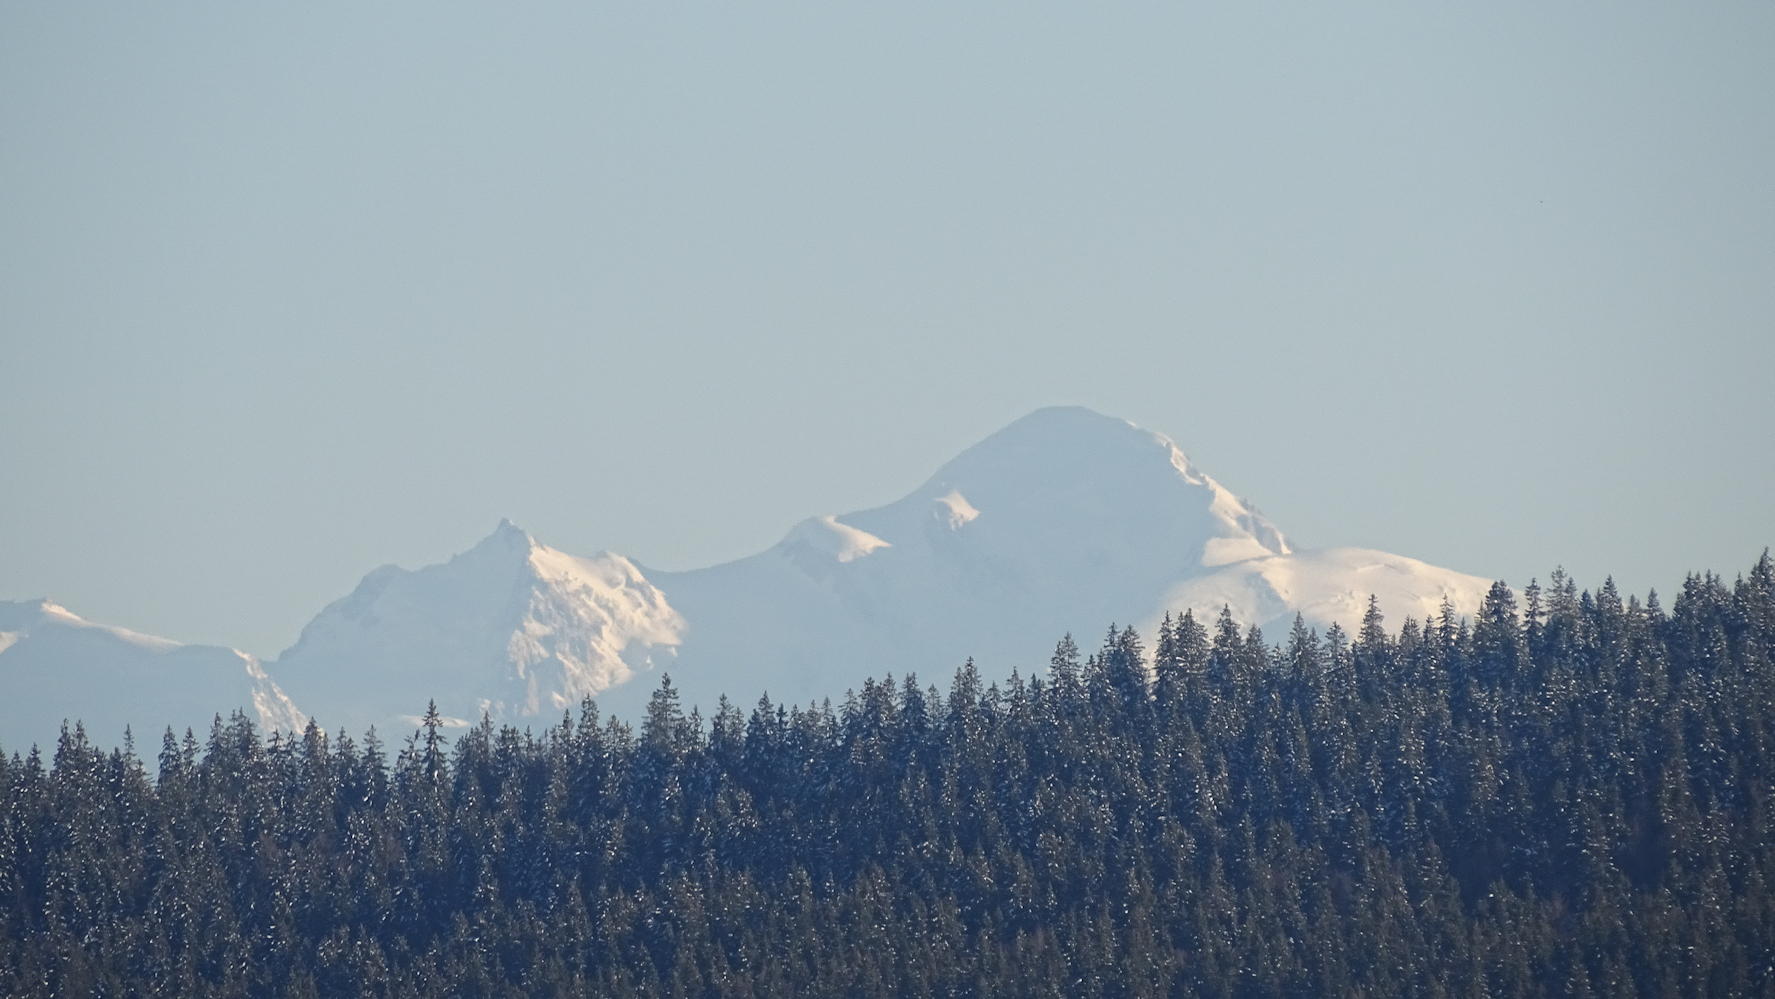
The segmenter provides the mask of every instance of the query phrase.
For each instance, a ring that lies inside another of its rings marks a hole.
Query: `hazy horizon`
[[[504,516],[567,552],[614,550],[661,569],[703,566],[765,549],[801,518],[889,503],[970,444],[1041,405],[1082,404],[1171,436],[1203,469],[1264,510],[1298,546],[1368,546],[1520,585],[1562,563],[1585,588],[1612,573],[1624,591],[1669,593],[1692,569],[1738,574],[1775,540],[1768,373],[1775,358],[1775,122],[1774,11],[1769,5],[1302,9],[1073,8],[1069,6],[479,9],[399,3],[370,9],[12,5],[0,10],[0,348],[10,377],[0,399],[0,600],[47,596],[93,620],[274,657],[310,617],[377,565],[433,563],[474,544]]]

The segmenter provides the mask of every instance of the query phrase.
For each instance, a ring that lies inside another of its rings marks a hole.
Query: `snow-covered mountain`
[[[411,731],[430,698],[453,724],[466,724],[486,712],[497,718],[554,718],[583,699],[652,672],[656,655],[668,656],[683,637],[686,623],[628,559],[608,553],[581,559],[542,545],[505,520],[489,538],[445,563],[411,571],[387,565],[368,574],[351,594],[324,609],[274,665],[275,675],[329,728]]]
[[[132,728],[140,753],[149,757],[158,751],[163,730],[170,724],[180,736],[188,726],[203,740],[214,718],[242,708],[260,727],[287,730],[305,725],[305,717],[251,655],[230,648],[190,645],[91,622],[46,599],[26,602],[0,602],[0,741],[8,752],[24,752],[35,742],[46,755],[54,751],[63,720],[81,722],[96,745],[121,744],[126,727]]]
[[[298,729],[311,713],[328,731],[378,728],[391,744],[412,730],[429,699],[456,725],[487,713],[504,722],[549,724],[590,695],[607,711],[635,718],[667,670],[688,704],[710,710],[723,692],[745,708],[766,692],[778,703],[838,698],[869,676],[914,672],[939,683],[970,655],[988,676],[1041,669],[1060,634],[1070,631],[1087,647],[1112,622],[1131,623],[1149,634],[1162,614],[1190,609],[1210,618],[1224,606],[1278,640],[1297,612],[1321,629],[1336,621],[1353,630],[1372,593],[1393,621],[1433,614],[1446,599],[1465,612],[1477,607],[1490,582],[1385,552],[1345,548],[1297,551],[1264,515],[1192,464],[1169,438],[1087,409],[1037,410],[965,451],[904,498],[876,509],[804,519],[775,546],[747,558],[690,572],[652,571],[616,553],[577,557],[546,546],[510,523],[446,563],[411,570],[385,565],[312,619],[294,646],[266,665],[237,650],[177,643],[92,624],[48,602],[0,605],[0,745],[52,742],[63,717],[82,717],[96,741],[113,742],[133,723],[139,741],[156,738],[167,723],[206,730],[212,714],[248,707],[264,728]]]
[[[1447,598],[1464,611],[1477,607],[1490,581],[1382,552],[1347,548],[1297,552],[1266,517],[1199,469],[1167,437],[1079,407],[1038,410],[963,452],[905,498],[877,509],[805,519],[763,553],[687,573],[654,571],[612,553],[581,559],[548,548],[507,522],[480,544],[446,563],[412,571],[385,566],[316,618],[270,672],[328,727],[408,726],[430,697],[447,717],[550,721],[588,694],[608,710],[635,717],[666,670],[689,703],[709,710],[722,692],[747,707],[764,691],[778,702],[840,697],[867,676],[912,671],[939,682],[969,655],[990,675],[1040,668],[1061,632],[1072,631],[1087,644],[1113,620],[1150,630],[1166,610],[1216,615],[1224,604],[1277,639],[1297,611],[1321,629],[1336,620],[1353,629],[1372,593],[1391,617],[1429,615]]]

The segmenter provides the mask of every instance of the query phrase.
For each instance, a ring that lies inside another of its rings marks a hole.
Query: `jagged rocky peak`
[[[539,543],[527,532],[508,519],[502,518],[495,529],[472,547],[452,557],[449,562],[480,568],[499,566],[515,568],[527,562]]]
[[[481,541],[480,546],[499,546],[512,550],[522,550],[534,547],[535,541],[531,535],[507,518],[501,518],[494,531]]]

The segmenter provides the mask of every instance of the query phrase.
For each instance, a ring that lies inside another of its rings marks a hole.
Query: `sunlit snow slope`
[[[412,730],[429,699],[453,725],[486,715],[521,724],[550,724],[585,697],[633,720],[667,670],[685,699],[709,712],[722,692],[746,709],[764,692],[780,703],[839,698],[868,676],[917,674],[939,684],[970,655],[988,676],[1040,669],[1063,631],[1090,648],[1111,622],[1131,623],[1148,633],[1163,613],[1192,609],[1210,619],[1225,606],[1278,641],[1297,612],[1319,629],[1338,621],[1353,631],[1372,593],[1392,622],[1433,614],[1446,598],[1464,613],[1477,607],[1489,581],[1387,553],[1347,548],[1297,551],[1265,516],[1198,468],[1166,437],[1082,408],[1052,408],[1028,415],[963,452],[903,499],[871,510],[806,518],[768,550],[733,562],[688,572],[651,571],[618,554],[575,557],[546,546],[510,523],[446,563],[413,570],[383,566],[308,623],[296,644],[264,668],[234,650],[182,646],[88,624],[50,605],[0,605],[0,668],[6,684],[0,743],[52,735],[61,717],[78,715],[115,741],[126,718],[157,734],[163,722],[200,723],[238,703],[254,708],[263,724],[287,729],[298,724],[291,698],[330,731],[378,728],[390,746]]]
[[[726,565],[684,573],[649,573],[690,625],[671,676],[687,695],[704,704],[722,691],[748,703],[763,690],[779,701],[839,696],[866,675],[913,670],[938,681],[970,654],[990,673],[1039,665],[1065,629],[1094,635],[1110,623],[1144,617],[1177,582],[1247,558],[1285,556],[1291,549],[1274,524],[1191,464],[1168,438],[1086,409],[1058,408],[1036,411],[960,454],[911,495],[881,508],[805,522],[766,552]],[[631,704],[645,689],[607,698],[617,705]]]
[[[410,731],[431,698],[446,717],[459,724],[478,719],[483,712],[500,719],[539,718],[551,721],[584,698],[653,670],[656,657],[669,657],[684,629],[684,622],[628,560],[610,553],[582,559],[545,547],[507,521],[490,536],[446,563],[411,571],[388,565],[369,574],[350,595],[326,607],[273,666],[276,677],[331,730],[341,724],[356,732],[374,723],[385,733]]]
[[[1132,623],[1150,633],[1164,612],[1192,609],[1211,618],[1225,605],[1278,640],[1298,610],[1312,626],[1355,625],[1372,592],[1388,614],[1423,616],[1447,598],[1466,611],[1476,607],[1490,582],[1381,552],[1344,549],[1298,553],[1263,514],[1193,465],[1169,438],[1087,409],[1040,409],[960,454],[911,495],[881,508],[805,522],[774,548],[734,563],[685,573],[648,572],[689,625],[670,674],[687,698],[706,705],[724,691],[747,708],[761,690],[780,700],[836,699],[865,676],[912,671],[940,683],[969,655],[990,675],[1042,667],[1061,632],[1072,631],[1088,648],[1111,622]],[[603,700],[619,709],[636,710],[653,683],[612,690]]]
[[[1072,631],[1088,646],[1112,620],[1150,628],[1165,611],[1192,608],[1210,618],[1225,605],[1279,637],[1297,610],[1313,625],[1355,624],[1372,592],[1389,614],[1424,616],[1447,598],[1463,610],[1475,607],[1489,582],[1385,553],[1346,549],[1297,553],[1266,517],[1194,466],[1168,438],[1086,409],[1038,410],[963,452],[911,494],[889,505],[854,514],[814,516],[793,527],[777,545],[746,559],[689,572],[648,571],[615,554],[577,560],[541,545],[509,524],[452,562],[412,572],[387,567],[369,576],[354,594],[326,609],[271,669],[301,703],[324,715],[328,724],[407,726],[432,696],[449,717],[555,720],[564,706],[593,694],[604,709],[635,718],[666,670],[689,704],[709,710],[722,692],[748,708],[762,692],[780,702],[840,698],[866,676],[913,671],[938,682],[970,655],[991,675],[1041,667],[1061,632]]]

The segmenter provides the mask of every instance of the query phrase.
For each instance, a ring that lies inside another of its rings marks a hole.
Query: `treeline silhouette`
[[[1089,657],[1063,639],[1043,675],[986,684],[969,662],[942,693],[913,679],[867,683],[835,708],[772,705],[686,715],[664,680],[637,726],[601,718],[593,703],[539,733],[483,724],[447,740],[434,709],[390,761],[375,735],[260,734],[239,714],[198,739],[166,733],[154,773],[131,749],[96,749],[75,726],[46,765],[37,752],[0,758],[0,992],[8,995],[1215,996],[1775,995],[1775,767],[1775,568],[1767,552],[1743,578],[1689,577],[1666,612],[1655,597],[1623,599],[1611,582],[1582,595],[1562,572],[1517,594],[1498,584],[1471,620],[1451,610],[1389,633],[1374,606],[1353,635],[1295,628],[1277,645],[1230,618],[1167,620],[1148,646],[1130,629],[1113,629]]]

